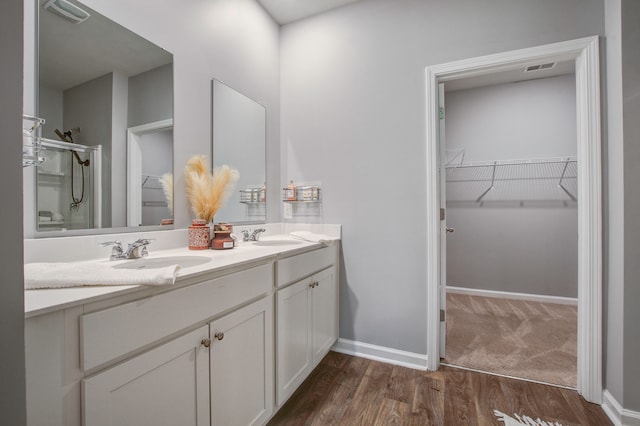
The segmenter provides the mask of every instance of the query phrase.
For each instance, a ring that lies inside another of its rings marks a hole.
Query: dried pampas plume
[[[239,172],[225,165],[215,168],[212,175],[208,171],[205,157],[201,155],[193,157],[189,160],[185,169],[185,178],[187,189],[187,199],[191,206],[193,212],[198,218],[206,220],[208,223],[212,221],[214,216],[231,194],[239,178]]]
[[[166,173],[161,176],[160,180],[165,198],[167,202],[167,205],[171,213],[173,214],[173,188],[174,184],[173,179],[173,173]]]

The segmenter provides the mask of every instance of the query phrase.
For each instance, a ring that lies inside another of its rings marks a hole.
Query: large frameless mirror
[[[63,232],[83,230],[88,233],[99,228],[134,228],[172,223],[172,211],[163,192],[162,176],[173,171],[173,55],[165,50],[79,2],[72,0],[38,0],[37,115],[46,120],[42,132],[45,161],[36,168],[35,188],[25,186],[25,191],[36,190],[35,236],[59,235]]]
[[[266,221],[266,125],[266,111],[264,106],[233,89],[215,78],[212,82],[212,138],[213,166],[217,167],[225,164],[239,171],[240,177],[236,189],[223,208],[216,213],[215,221],[231,223],[261,223]]]

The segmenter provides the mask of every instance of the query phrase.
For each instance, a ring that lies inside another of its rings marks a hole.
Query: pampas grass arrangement
[[[217,211],[221,208],[232,193],[235,186],[239,178],[239,172],[226,165],[214,168],[213,173],[209,173],[205,156],[198,155],[191,158],[188,162],[185,169],[186,192],[187,198],[191,206],[192,212],[200,219],[204,219],[208,224],[212,221]]]
[[[169,210],[173,215],[173,188],[174,184],[173,179],[173,173],[167,173],[160,176],[160,181],[167,204]]]

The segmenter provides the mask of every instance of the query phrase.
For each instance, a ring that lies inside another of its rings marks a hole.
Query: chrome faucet
[[[111,245],[113,246],[112,251],[110,256],[110,260],[137,259],[148,255],[148,251],[146,246],[150,244],[150,240],[141,238],[128,245],[126,251],[123,249],[121,241],[117,240],[100,243],[100,246],[105,247]]]
[[[252,241],[258,241],[261,233],[267,231],[263,228],[257,228],[250,233],[250,231],[248,230],[242,230],[241,232],[243,237],[243,241],[245,242]]]

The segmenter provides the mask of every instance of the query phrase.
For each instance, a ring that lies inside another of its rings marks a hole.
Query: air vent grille
[[[539,64],[533,65],[526,67],[525,72],[528,72],[539,71],[553,68],[553,67],[557,64],[552,62],[552,63]]]

